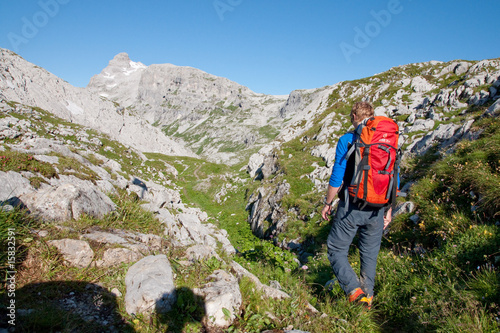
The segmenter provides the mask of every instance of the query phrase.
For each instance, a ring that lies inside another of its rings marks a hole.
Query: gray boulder
[[[72,184],[68,183],[55,187],[47,187],[37,192],[33,192],[26,194],[20,196],[20,200],[26,205],[33,214],[47,221],[64,221],[72,219],[79,219],[83,214],[97,218],[101,218],[106,214],[115,209],[115,204],[105,195],[92,184],[88,182],[85,184]]]
[[[82,268],[88,267],[91,263],[94,257],[94,253],[87,242],[81,240],[67,239],[63,239],[59,240],[53,240],[46,242],[50,245],[55,246],[62,255],[67,264],[71,266]]]
[[[142,259],[130,267],[125,277],[126,290],[125,301],[125,307],[128,314],[138,314],[142,313],[148,315],[155,311],[159,313],[170,311],[176,300],[176,294],[174,280],[171,265],[166,255],[152,255]]]
[[[29,180],[21,175],[22,174],[12,171],[4,172],[0,170],[0,202],[6,201],[12,198],[17,198],[20,196],[34,191],[34,189],[31,185]]]
[[[499,113],[500,115],[500,99],[497,99],[487,110],[484,115],[489,116],[497,116]]]
[[[223,261],[214,249],[205,245],[198,244],[190,247],[186,250],[186,256],[188,260],[193,261],[199,261],[203,259],[209,259],[213,257],[214,257],[220,261]]]
[[[242,296],[239,287],[238,280],[232,275],[222,270],[216,270],[206,279],[211,281],[200,288],[196,288],[193,290],[194,294],[204,298],[205,308],[205,320],[208,326],[222,328],[229,327],[239,314],[242,303]],[[227,316],[225,312],[229,314]]]
[[[120,230],[104,231],[94,230],[86,234],[82,235],[82,238],[103,244],[112,245],[117,245],[140,255],[140,257],[153,251],[161,250],[162,246],[162,241],[161,237],[151,234],[145,234],[136,232]],[[138,258],[134,256],[130,258]],[[128,262],[135,261],[136,260],[131,260]]]
[[[433,129],[435,123],[434,120],[430,119],[418,119],[414,122],[413,126],[409,126],[405,127],[405,133],[407,133],[419,131],[428,131]]]

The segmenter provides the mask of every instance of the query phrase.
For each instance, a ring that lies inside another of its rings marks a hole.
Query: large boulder
[[[20,196],[34,191],[34,188],[30,185],[30,181],[19,173],[12,171],[4,172],[0,170],[0,202],[16,199]],[[16,204],[13,201],[12,204]],[[1,157],[1,151],[0,154]]]
[[[154,311],[161,313],[170,311],[176,300],[176,293],[172,269],[169,261],[166,255],[152,255],[142,259],[130,267],[125,277],[126,290],[125,305],[127,313],[132,314],[150,314]]]
[[[212,281],[199,288],[192,290],[195,294],[204,298],[205,308],[205,320],[208,326],[213,327],[225,328],[229,326],[239,314],[242,303],[242,296],[239,287],[238,280],[232,275],[222,270],[217,270],[206,279]]]
[[[47,221],[64,221],[74,219],[78,219],[84,214],[96,218],[101,218],[108,213],[115,209],[115,204],[105,195],[90,182],[86,183],[77,184],[66,183],[56,187],[46,187],[42,190],[21,195],[20,199],[28,208],[33,214]]]

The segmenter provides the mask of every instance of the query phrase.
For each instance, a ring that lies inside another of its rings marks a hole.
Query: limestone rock
[[[255,275],[251,273],[243,267],[238,263],[232,260],[231,265],[232,269],[240,281],[244,277],[249,278],[256,286],[259,290],[263,291],[266,296],[271,298],[278,299],[283,299],[291,297],[286,293],[282,291],[266,285],[260,282],[260,281]]]
[[[275,235],[281,231],[287,218],[285,213],[281,205],[281,201],[285,194],[289,192],[290,188],[290,184],[284,181],[282,183],[278,184],[276,188],[270,189],[262,187],[250,196],[246,209],[250,211],[248,221],[254,234],[259,237],[267,237]],[[265,223],[267,223],[271,220],[271,225],[266,227]]]
[[[222,328],[228,327],[240,313],[240,307],[242,304],[242,296],[239,287],[238,280],[232,275],[222,270],[216,270],[206,279],[212,281],[199,288],[193,290],[194,293],[204,298],[205,308],[205,319],[208,325],[208,326]],[[230,314],[227,317],[224,309]]]
[[[125,301],[125,307],[128,314],[138,314],[143,313],[148,315],[155,311],[160,313],[170,311],[176,300],[176,294],[171,265],[166,255],[152,255],[142,259],[130,267],[125,277],[126,290]]]
[[[214,257],[220,261],[221,261],[221,259],[217,253],[213,248],[203,245],[194,245],[190,247],[186,250],[186,256],[188,260],[193,261],[199,261],[203,259],[209,259],[213,257]]]
[[[411,86],[414,91],[418,93],[430,91],[436,87],[434,85],[429,83],[426,79],[420,76],[416,76],[418,77],[413,78],[411,82]]]
[[[0,171],[0,202],[7,201],[8,199],[12,199],[16,201],[18,197],[24,194],[29,193],[34,191],[34,188],[30,185],[30,181],[17,172],[11,171],[6,172]],[[18,202],[13,202],[12,204],[16,204]]]
[[[102,259],[96,261],[96,267],[110,267],[117,266],[123,263],[128,263],[137,261],[142,258],[142,255],[137,252],[131,250],[126,248],[112,248],[104,251]]]
[[[162,239],[158,235],[146,234],[136,232],[120,230],[102,231],[98,230],[94,230],[81,236],[82,238],[103,244],[118,245],[135,253],[140,256],[132,255],[126,255],[130,258],[139,258],[153,251],[161,250],[162,246]],[[130,260],[131,262],[136,260]]]
[[[115,205],[112,201],[94,186],[89,183],[85,185],[81,184],[73,184],[67,183],[57,187],[49,187],[39,191],[26,194],[20,196],[21,201],[27,206],[32,213],[48,221],[64,221],[72,219],[79,219],[82,213],[93,217],[100,218],[115,209]]]
[[[56,247],[63,256],[66,262],[71,266],[82,268],[88,267],[92,261],[94,257],[94,253],[87,242],[79,240],[69,239],[63,239],[59,240],[52,240],[47,242],[48,244]]]

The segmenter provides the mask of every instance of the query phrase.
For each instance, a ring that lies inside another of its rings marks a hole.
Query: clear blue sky
[[[379,1],[357,0],[90,0],[0,0],[0,47],[13,50],[27,60],[47,70],[78,87],[86,86],[92,76],[99,73],[117,53],[127,52],[132,60],[148,65],[162,63],[194,67],[215,75],[225,77],[260,93],[280,95],[299,89],[315,88],[369,76],[399,65],[434,60],[448,61],[457,59],[478,60],[500,57],[499,18],[500,0],[385,0]]]

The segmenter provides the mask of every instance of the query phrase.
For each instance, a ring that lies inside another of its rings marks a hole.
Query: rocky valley
[[[394,216],[402,216],[394,232],[401,232],[406,222],[411,230],[424,233],[426,216],[414,188],[432,161],[443,159],[490,133],[486,124],[497,124],[500,111],[500,60],[430,62],[398,66],[368,78],[342,82],[315,89],[293,91],[287,96],[260,95],[237,83],[196,69],[168,64],[146,65],[131,60],[126,53],[117,54],[101,72],[93,77],[86,88],[75,87],[8,50],[0,49],[0,193],[2,228],[16,231],[17,261],[2,260],[2,269],[17,268],[16,319],[25,331],[167,331],[185,332],[256,331],[297,332],[322,328],[356,330],[354,319],[330,313],[319,299],[332,277],[325,262],[324,241],[329,230],[319,213],[334,160],[337,139],[350,128],[349,113],[353,102],[364,100],[373,103],[376,113],[397,120],[401,133],[399,146],[403,153],[402,188],[410,197],[400,200]],[[483,212],[484,237],[498,229],[498,197],[490,198],[484,189],[463,188],[469,210]],[[452,238],[452,233],[438,229],[428,245],[407,236],[404,242],[391,244],[393,253],[418,256]],[[40,320],[45,316],[58,319],[70,314],[66,326]],[[493,177],[498,177],[498,154],[487,158],[492,167]],[[485,252],[480,265],[496,262],[498,254]],[[493,246],[499,243],[498,230],[491,235]],[[305,274],[316,268],[313,284]],[[39,304],[31,300],[35,294],[41,296]],[[310,292],[294,278],[313,288]],[[0,320],[3,329],[13,328]]]

